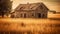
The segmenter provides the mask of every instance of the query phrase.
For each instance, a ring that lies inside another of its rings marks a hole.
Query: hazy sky
[[[30,3],[42,2],[51,10],[60,11],[60,0],[13,0],[13,4],[12,8],[15,9],[18,5],[22,3],[22,4],[25,3],[29,2]]]

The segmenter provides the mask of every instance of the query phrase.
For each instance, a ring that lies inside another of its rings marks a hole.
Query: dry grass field
[[[32,18],[0,18],[0,34],[60,34],[60,20],[58,19],[42,19],[40,18],[41,19],[36,18],[38,19]]]

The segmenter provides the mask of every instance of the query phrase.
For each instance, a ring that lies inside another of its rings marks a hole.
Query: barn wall
[[[33,11],[14,11],[16,12],[11,15],[14,15],[15,18],[45,18],[47,17],[47,13],[43,13],[45,12],[34,10],[36,11],[31,10]],[[40,17],[38,15],[39,12],[41,14]],[[25,15],[25,16],[24,17],[24,15]]]

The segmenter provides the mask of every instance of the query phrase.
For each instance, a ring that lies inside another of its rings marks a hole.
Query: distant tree
[[[11,11],[12,5],[12,1],[8,0],[0,0],[0,16],[4,17],[4,15],[8,15]]]

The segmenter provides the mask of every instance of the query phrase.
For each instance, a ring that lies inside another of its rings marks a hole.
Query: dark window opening
[[[44,18],[44,14],[42,14],[43,19]]]
[[[43,9],[43,7],[44,6],[40,5],[40,9]]]
[[[32,9],[36,6],[32,6],[31,9]]]
[[[34,16],[33,12],[32,15],[33,16]]]
[[[38,14],[38,18],[41,18],[41,14],[39,12]]]
[[[23,7],[19,8],[22,9],[23,9]]]
[[[26,14],[24,14],[24,18],[26,18]]]

